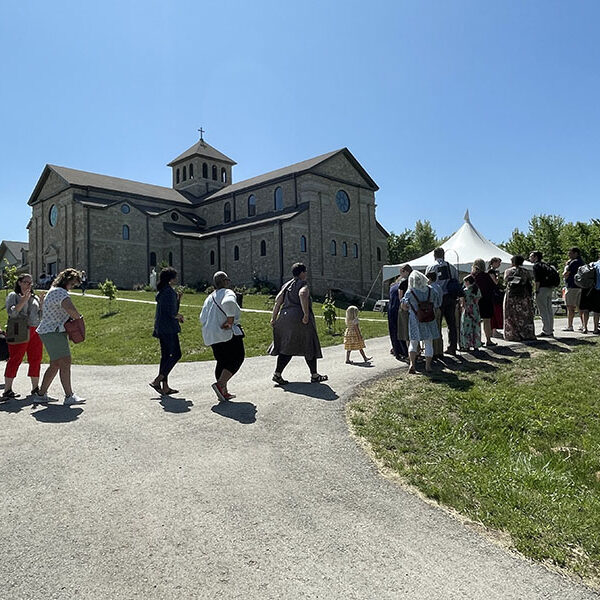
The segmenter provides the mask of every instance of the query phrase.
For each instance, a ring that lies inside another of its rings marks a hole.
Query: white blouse
[[[55,332],[65,332],[64,323],[68,320],[69,315],[61,305],[64,299],[69,297],[67,290],[61,287],[51,287],[44,300],[44,308],[41,321],[36,330],[38,334],[43,334]]]

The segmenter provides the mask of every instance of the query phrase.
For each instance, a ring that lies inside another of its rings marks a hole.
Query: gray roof
[[[306,202],[301,204],[297,207],[289,208],[281,212],[274,212],[229,224],[223,224],[203,231],[195,230],[188,226],[170,223],[163,224],[164,229],[176,236],[181,237],[199,239],[204,239],[216,235],[225,231],[228,233],[245,229],[266,225],[274,222],[290,220],[307,210],[310,204]]]
[[[12,241],[3,240],[0,245],[4,245],[15,257],[19,258],[21,254],[21,250],[23,249],[28,252],[29,246],[28,242],[24,242]]]
[[[175,202],[189,206],[193,204],[188,198],[172,188],[128,180],[54,165],[47,165],[47,169],[53,170],[70,185],[81,187],[86,187],[120,192],[128,194]],[[31,197],[30,202],[34,199],[43,184],[47,175],[46,169]]]
[[[199,156],[224,162],[233,165],[237,164],[236,162],[211,146],[203,140],[200,140],[184,152],[170,162],[167,166],[172,166],[179,162],[192,157],[193,156]]]
[[[319,156],[296,163],[255,177],[232,184],[204,198],[204,201],[208,201],[236,193],[245,189],[264,184],[272,180],[283,178],[296,174],[308,171],[327,160],[340,153],[344,153],[375,191],[378,187],[346,147]]]

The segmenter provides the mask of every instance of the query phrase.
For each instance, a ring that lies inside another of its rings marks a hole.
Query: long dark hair
[[[35,291],[33,287],[33,278],[31,274],[27,273],[22,273],[17,279],[15,282],[14,290],[18,295],[22,294],[21,287],[20,289],[20,284],[24,278],[28,277],[32,279],[32,284],[31,295],[35,297]]]
[[[171,267],[167,267],[162,269],[159,275],[159,280],[157,284],[157,290],[159,291],[167,287],[171,281],[177,277],[177,271]]]

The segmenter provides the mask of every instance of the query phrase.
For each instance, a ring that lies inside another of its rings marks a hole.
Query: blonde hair
[[[356,320],[358,319],[359,310],[357,306],[352,305],[347,308],[346,313],[346,318],[345,318],[347,326],[351,324]]]
[[[54,280],[52,285],[55,287],[61,287],[66,289],[66,286],[75,280],[77,284],[81,282],[81,277],[80,272],[75,269],[71,268],[67,268],[58,274]]]

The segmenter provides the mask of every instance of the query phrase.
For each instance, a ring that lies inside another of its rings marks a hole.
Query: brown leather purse
[[[70,340],[75,344],[85,341],[85,325],[84,321],[83,316],[78,319],[69,319],[64,325],[65,330]]]

